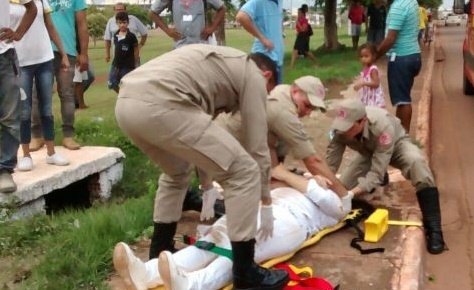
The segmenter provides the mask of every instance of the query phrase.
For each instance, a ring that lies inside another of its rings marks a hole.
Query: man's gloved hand
[[[220,194],[219,193],[215,187],[213,187],[203,192],[202,197],[203,202],[202,203],[202,207],[200,215],[200,220],[202,221],[209,220],[214,217],[214,205],[216,200]]]
[[[273,214],[272,205],[261,205],[260,218],[260,227],[257,233],[257,239],[260,241],[264,241],[268,238],[272,237],[273,233],[273,228],[274,218]]]

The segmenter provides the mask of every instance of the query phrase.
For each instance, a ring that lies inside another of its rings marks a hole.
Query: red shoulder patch
[[[392,143],[392,137],[389,133],[385,132],[384,132],[378,137],[378,141],[380,145],[388,145]]]

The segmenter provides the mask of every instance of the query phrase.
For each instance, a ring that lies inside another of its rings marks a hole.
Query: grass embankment
[[[90,107],[86,110],[76,111],[76,127],[77,139],[84,145],[116,146],[122,149],[126,155],[123,180],[114,189],[113,199],[105,204],[97,204],[86,210],[70,210],[50,216],[40,216],[21,221],[0,223],[0,285],[16,289],[106,289],[104,281],[111,269],[111,254],[115,243],[122,240],[128,242],[135,240],[152,224],[153,197],[159,172],[142,153],[133,146],[117,127],[114,115],[115,93],[106,88],[106,76],[109,65],[104,62],[103,42],[98,42],[98,46],[90,48],[90,59],[98,79],[86,94],[86,102]],[[285,41],[286,48],[284,82],[289,83],[296,78],[303,75],[317,75],[328,85],[347,83],[360,69],[354,52],[348,48],[334,53],[316,53],[317,65],[305,59],[297,59],[295,70],[288,70],[288,64],[296,33],[287,29]],[[162,33],[152,32],[142,52],[142,63],[169,50],[172,45],[170,39]],[[250,50],[252,39],[242,30],[227,30],[227,45],[246,51]],[[61,140],[60,118],[58,98],[54,96],[57,141]],[[316,29],[311,41],[311,46],[314,50],[322,44],[322,29]],[[349,37],[341,35],[340,41],[349,45]]]

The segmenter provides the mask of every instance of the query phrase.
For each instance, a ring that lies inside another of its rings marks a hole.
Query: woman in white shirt
[[[63,69],[69,68],[69,62],[61,41],[55,29],[50,16],[51,9],[47,0],[34,0],[38,13],[33,23],[28,31],[21,40],[15,43],[15,47],[18,57],[21,71],[20,82],[22,91],[21,98],[21,106],[20,141],[23,153],[23,157],[19,161],[17,167],[19,171],[28,171],[33,169],[33,162],[30,153],[29,144],[31,140],[31,113],[33,84],[35,84],[38,97],[39,108],[44,136],[47,150],[46,163],[60,166],[64,166],[70,164],[68,160],[55,151],[54,144],[54,121],[52,110],[53,64],[54,57],[50,38],[59,50],[62,56],[61,65]],[[10,20],[13,27],[17,26],[21,18],[25,12],[25,8],[21,5],[15,4],[11,0],[10,7]]]
[[[284,187],[271,190],[274,218],[274,229],[272,237],[263,241],[257,240],[255,251],[255,259],[258,263],[293,252],[309,237],[323,229],[339,223],[351,209],[351,195],[340,198],[331,190],[323,188],[313,179],[307,179],[289,172],[280,165],[272,169],[272,177],[283,181],[292,187]],[[209,289],[220,289],[232,280],[232,260],[224,256],[192,246],[187,247],[173,254],[166,251],[161,253],[158,259],[153,259],[145,263],[136,257],[125,243],[118,243],[115,248],[113,261],[117,271],[129,288],[138,290],[151,288],[164,284],[167,290]],[[224,216],[213,224],[204,237],[199,240],[214,244],[221,249],[231,249],[230,241],[226,233],[226,220]]]

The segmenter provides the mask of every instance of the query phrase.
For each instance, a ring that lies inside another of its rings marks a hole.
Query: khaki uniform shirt
[[[208,127],[213,118],[221,112],[231,112],[240,111],[242,117],[243,139],[241,143],[246,150],[256,161],[260,167],[262,180],[262,192],[263,196],[269,196],[268,184],[270,165],[270,158],[267,144],[266,99],[266,82],[260,70],[248,57],[244,52],[228,47],[193,44],[179,48],[155,58],[127,74],[122,80],[119,98],[131,98],[157,105],[161,109],[165,110],[174,109],[194,111],[203,111],[209,115],[208,119],[209,123],[201,122],[202,126],[196,126],[193,131],[193,136],[180,136],[180,140],[195,140],[194,136],[200,136]],[[219,165],[218,158],[227,158],[224,152],[213,152],[213,159]]]
[[[290,91],[290,85],[277,85],[271,92],[267,99],[267,108],[268,138],[269,148],[278,148],[280,141],[287,147],[296,159],[303,159],[316,154],[310,139],[297,115],[296,107],[291,98]],[[238,139],[241,138],[241,129],[242,127],[240,115],[238,114],[228,114],[222,115],[217,118],[217,123],[228,131]]]
[[[337,171],[341,163],[346,146],[371,159],[371,166],[366,176],[358,179],[358,186],[364,190],[369,191],[379,185],[390,163],[397,142],[409,137],[400,123],[400,120],[383,109],[372,107],[366,107],[366,111],[368,120],[365,125],[362,135],[359,139],[350,139],[346,138],[341,134],[336,134],[328,146],[326,157],[327,163],[333,172]]]

